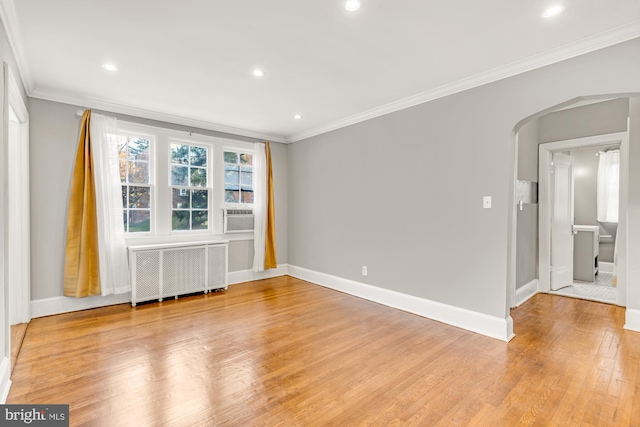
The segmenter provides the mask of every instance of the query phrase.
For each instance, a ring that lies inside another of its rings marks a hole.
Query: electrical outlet
[[[362,266],[362,274],[363,276],[367,276],[368,273],[367,266]]]

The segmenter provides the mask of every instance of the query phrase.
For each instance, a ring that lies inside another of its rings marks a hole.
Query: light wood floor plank
[[[624,310],[615,306],[548,295],[537,295],[512,312],[517,336],[508,344],[288,277],[284,277],[231,286],[228,291],[133,307],[122,305],[36,319],[29,326],[13,372],[13,384],[7,403],[70,403],[72,426],[275,426],[376,426],[467,426],[640,425],[640,334],[623,330]]]

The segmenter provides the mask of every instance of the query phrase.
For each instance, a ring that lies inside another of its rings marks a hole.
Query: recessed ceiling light
[[[259,69],[255,69],[253,72],[253,75],[256,77],[263,77],[265,72]]]
[[[303,116],[300,114],[296,114],[295,116],[294,114],[294,119],[298,120],[302,119]]]
[[[548,8],[543,12],[542,17],[547,18],[553,17],[558,15],[564,11],[565,7],[564,5],[558,4],[559,5],[555,5]]]
[[[102,63],[102,68],[108,71],[118,71],[118,69],[115,65],[108,63],[104,63],[103,65]]]
[[[360,1],[358,0],[347,0],[345,4],[345,9],[348,11],[355,11],[359,9],[361,5]]]

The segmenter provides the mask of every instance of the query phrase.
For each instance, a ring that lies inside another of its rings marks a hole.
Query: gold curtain
[[[275,225],[274,197],[273,190],[272,161],[269,142],[265,143],[267,178],[267,210],[265,235],[265,257],[264,266],[265,270],[277,267],[276,252]]]
[[[64,295],[77,298],[101,294],[99,271],[99,264],[97,222],[96,200],[90,130],[91,110],[86,110],[83,115],[78,146],[72,178],[67,221],[67,235],[64,272]]]

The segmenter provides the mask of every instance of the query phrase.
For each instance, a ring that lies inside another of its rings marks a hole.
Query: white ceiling
[[[343,0],[173,0],[56,0],[2,0],[0,12],[19,60],[21,76],[31,96],[152,118],[283,141],[293,141],[460,90],[640,36],[640,0],[564,0],[565,12],[554,19],[542,19],[541,12],[551,3],[547,0],[363,0],[359,12],[346,12]],[[108,61],[120,67],[117,73],[105,71],[100,65]],[[258,79],[251,75],[256,66],[264,70],[265,77]],[[292,118],[297,113],[304,115],[302,121]]]

